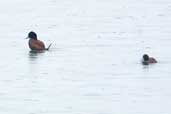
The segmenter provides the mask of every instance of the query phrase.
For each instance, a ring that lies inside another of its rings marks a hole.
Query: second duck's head
[[[32,39],[38,40],[37,39],[37,34],[35,32],[31,31],[30,33],[29,31],[27,38]]]
[[[149,59],[149,56],[146,54],[143,55],[143,60],[146,61],[150,60]]]

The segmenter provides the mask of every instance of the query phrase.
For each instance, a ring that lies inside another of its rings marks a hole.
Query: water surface
[[[0,37],[1,52],[0,57],[0,71],[1,75],[0,82],[0,113],[5,114],[170,114],[171,94],[170,78],[171,56],[169,53],[171,46],[171,28],[170,17],[171,9],[171,2],[168,0],[143,0],[139,1],[135,0],[88,0],[84,1],[80,0],[65,0],[61,1],[55,0],[39,0],[35,1],[29,0],[0,1],[0,14],[1,12],[0,28],[1,32]],[[37,32],[39,38],[44,41],[48,45],[53,42],[50,50],[40,53],[31,53],[28,47],[27,40],[24,39],[31,30]],[[152,65],[144,66],[140,63],[141,57],[145,52],[156,58],[159,63]]]

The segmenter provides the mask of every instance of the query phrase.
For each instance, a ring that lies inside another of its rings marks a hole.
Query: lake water
[[[6,0],[0,2],[0,12],[1,16],[0,23],[0,46],[1,44],[0,65],[0,113],[3,114],[170,114],[171,96],[171,54],[169,54],[171,47],[171,0],[78,0]],[[46,46],[53,42],[50,50],[42,53],[31,53],[28,47],[28,40],[24,39],[31,30],[35,31],[40,39],[46,43]],[[140,63],[143,53],[147,53],[157,59],[159,63],[152,65],[144,66]]]

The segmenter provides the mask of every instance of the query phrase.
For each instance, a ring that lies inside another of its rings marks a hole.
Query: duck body
[[[44,43],[41,41],[37,39],[37,34],[35,32],[31,31],[31,33],[30,31],[27,37],[28,39],[29,37],[29,43],[28,41],[29,47],[30,49],[35,51],[36,49],[38,51],[43,50],[47,50],[45,47]]]
[[[155,58],[151,57],[150,57],[146,54],[143,55],[142,64],[146,65],[154,63],[157,63],[157,60]]]
[[[32,50],[45,50],[46,49],[44,43],[42,41],[34,39],[29,39],[28,45],[29,43],[29,48]]]

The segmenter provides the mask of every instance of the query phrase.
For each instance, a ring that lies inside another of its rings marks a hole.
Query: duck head
[[[143,60],[146,61],[150,60],[149,59],[149,56],[146,54],[143,55]]]
[[[27,38],[26,39],[27,39],[30,38],[28,39],[33,39],[37,40],[37,34],[35,32],[31,31],[30,33],[29,31]]]

